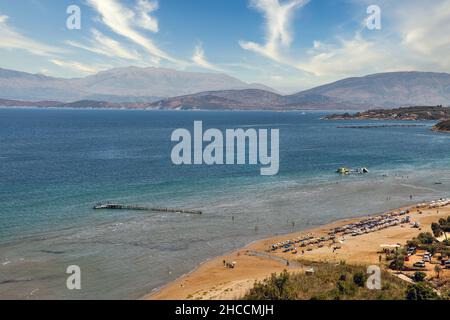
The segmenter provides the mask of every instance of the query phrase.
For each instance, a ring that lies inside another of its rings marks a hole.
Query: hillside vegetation
[[[359,300],[397,300],[406,299],[409,284],[387,272],[382,272],[382,290],[370,290],[366,288],[365,284],[367,280],[366,267],[362,266],[354,266],[341,263],[337,265],[328,263],[313,263],[314,275],[307,275],[302,273],[296,274],[291,274],[285,271],[279,275],[275,274],[261,282],[255,283],[254,287],[246,294],[245,299],[252,300]]]
[[[333,114],[324,118],[328,120],[364,120],[368,119],[379,120],[443,120],[450,119],[450,107],[445,107],[438,105],[440,106],[418,106],[406,107],[391,109],[376,109],[352,114],[348,113],[340,114]]]

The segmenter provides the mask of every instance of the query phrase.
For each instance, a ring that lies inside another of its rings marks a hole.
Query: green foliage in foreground
[[[413,276],[413,280],[416,282],[421,282],[425,280],[426,276],[427,275],[423,272],[417,271],[419,272],[415,272]]]
[[[353,266],[342,263],[338,264],[322,263],[318,263],[313,265],[315,271],[314,275],[308,275],[301,273],[295,274],[291,274],[285,271],[279,275],[275,274],[261,282],[257,282],[244,298],[250,300],[309,300],[313,299],[318,300],[401,300],[406,299],[407,295],[408,284],[402,280],[394,276],[387,272],[382,272],[382,290],[370,290],[366,288],[365,283],[367,279],[366,271],[366,267],[362,266]],[[422,296],[421,293],[415,296]],[[415,295],[411,293],[412,298]]]
[[[439,297],[427,283],[421,282],[419,283],[413,284],[408,287],[406,295],[407,300],[435,300],[439,299]]]

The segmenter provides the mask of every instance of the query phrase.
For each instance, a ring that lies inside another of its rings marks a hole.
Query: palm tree
[[[436,272],[438,280],[440,278],[440,274],[442,270],[442,267],[438,265],[437,264],[434,268],[435,273]]]

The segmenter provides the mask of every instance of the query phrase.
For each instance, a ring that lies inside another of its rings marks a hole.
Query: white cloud
[[[192,58],[192,62],[193,61],[199,66],[203,68],[218,72],[222,72],[224,71],[220,68],[216,66],[211,63],[206,59],[202,45],[203,44],[198,44],[195,49],[195,52]]]
[[[136,12],[124,6],[115,0],[87,0],[87,3],[93,7],[100,15],[100,20],[114,32],[130,40],[145,49],[149,54],[158,59],[162,59],[177,64],[183,64],[183,62],[174,58],[156,46],[153,41],[134,28],[137,19],[142,16],[142,12],[149,13],[141,7],[139,12]],[[144,2],[148,4],[150,2]]]
[[[32,39],[22,34],[16,30],[12,27],[7,24],[8,16],[2,15],[0,18],[0,48],[13,49],[17,49],[24,50],[32,54],[40,56],[55,56],[55,54],[65,52],[60,48],[55,47],[40,42]]]
[[[107,69],[111,67],[109,66],[93,66],[74,61],[70,61],[64,60],[64,61],[57,59],[52,59],[49,61],[56,65],[63,68],[68,69],[86,74],[94,74]]]
[[[74,41],[66,41],[66,43],[74,47],[89,51],[98,54],[110,57],[115,57],[130,60],[138,61],[142,59],[142,58],[138,53],[134,51],[124,47],[117,41],[104,35],[96,29],[91,29],[92,38],[90,41],[90,45],[85,45],[81,43]]]
[[[379,46],[379,43],[370,41],[363,39],[358,32],[352,39],[338,39],[336,44],[331,44],[321,43],[317,41],[314,42],[314,47],[308,50],[308,55],[303,58],[305,60],[295,65],[298,69],[306,71],[320,77],[340,76],[353,74],[360,75],[371,69],[373,70],[380,66],[386,67],[398,62],[392,55],[387,61],[385,59],[389,52],[384,52],[384,46]]]
[[[407,3],[396,1],[380,0],[380,4],[384,28],[379,31],[373,31],[357,32],[353,38],[343,39],[337,37],[335,43],[324,43],[317,41],[297,67],[312,73],[317,76],[335,79],[355,75],[361,75],[380,72],[414,70],[427,71],[450,72],[450,39],[447,34],[450,29],[450,0],[435,0],[432,7],[424,1],[412,0]],[[365,4],[369,5],[373,1],[367,0]]]
[[[435,0],[432,5],[424,1],[416,1],[412,0],[407,6],[402,6],[396,3],[387,3],[384,11],[388,14],[392,14],[394,26],[403,39],[401,44],[405,47],[420,55],[423,60],[441,67],[450,72],[450,39],[448,32],[450,29],[450,0]]]
[[[295,10],[307,4],[310,0],[289,0],[284,3],[280,3],[280,0],[251,0],[251,6],[263,13],[265,20],[266,37],[266,42],[264,45],[258,44],[254,42],[240,41],[240,45],[243,49],[253,51],[266,57],[279,62],[283,61],[282,51],[283,51],[289,48],[293,40],[291,25]]]
[[[266,25],[266,43],[262,45],[251,42],[240,42],[242,48],[256,52],[272,61],[290,69],[284,70],[283,77],[292,79],[292,75],[297,71],[296,75],[299,85],[306,86],[311,86],[352,76],[357,76],[380,72],[415,70],[422,71],[450,72],[450,38],[447,33],[450,28],[450,0],[434,0],[433,5],[421,0],[400,1],[384,0],[378,0],[377,4],[381,7],[383,30],[375,31],[364,30],[366,14],[364,7],[373,4],[373,0],[352,0],[358,9],[357,16],[362,20],[352,36],[342,35],[337,32],[331,40],[318,39],[311,44],[310,48],[299,54],[293,54],[290,49],[294,39],[289,27],[296,9],[303,6],[307,3],[292,1],[280,4],[281,0],[251,0],[252,5],[264,14]],[[281,9],[291,3],[290,9]],[[348,33],[348,28],[341,31]]]
[[[138,1],[136,6],[139,18],[137,22],[140,27],[144,28],[156,33],[159,29],[158,20],[154,17],[149,14],[157,10],[159,5],[157,1],[139,0]]]

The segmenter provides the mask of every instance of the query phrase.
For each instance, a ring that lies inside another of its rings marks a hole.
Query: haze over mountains
[[[311,94],[324,96],[342,101],[346,101],[358,104],[364,104],[379,107],[392,107],[412,105],[450,105],[450,74],[446,73],[418,72],[392,72],[369,75],[364,77],[349,78],[308,90],[295,95],[297,97]]]
[[[163,98],[189,94],[205,91],[216,90],[243,89],[255,88],[270,91],[275,91],[263,85],[257,84],[249,84],[225,74],[185,72],[161,68],[149,68],[128,67],[108,70],[83,78],[67,79],[50,77],[38,74],[32,74],[0,68],[0,98],[6,99],[35,101],[42,100],[55,100],[65,102],[71,102],[79,100],[103,100],[109,102],[152,102]]]
[[[4,69],[0,69],[0,100],[0,104],[10,106],[16,104],[21,107],[28,102],[17,102],[9,100],[29,100],[29,105],[46,106],[41,100],[49,101],[48,107],[107,108],[139,108],[164,109],[255,110],[259,109],[278,110],[313,109],[352,109],[391,108],[416,105],[450,105],[450,74],[425,72],[400,72],[384,73],[345,79],[291,95],[280,95],[270,88],[257,84],[249,84],[224,74],[183,72],[169,69],[128,67],[109,70],[85,78],[71,79],[55,78]]]
[[[370,75],[365,77],[351,78],[346,79],[291,95],[284,96],[273,93],[253,90],[206,92],[185,96],[171,98],[151,104],[156,107],[174,109],[178,108],[183,109],[255,109],[257,105],[261,109],[353,109],[390,108],[415,105],[450,105],[450,74],[442,73],[414,72],[395,72]]]

